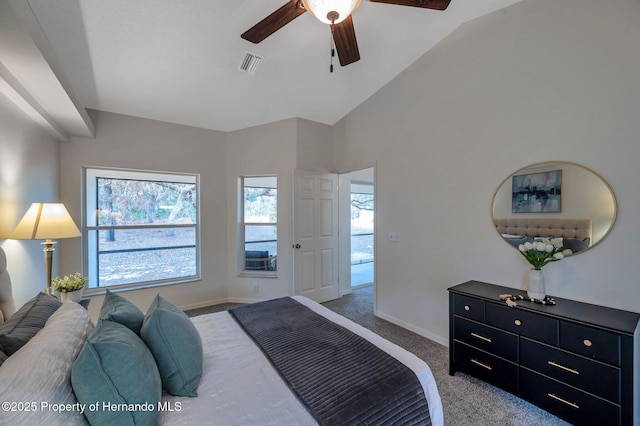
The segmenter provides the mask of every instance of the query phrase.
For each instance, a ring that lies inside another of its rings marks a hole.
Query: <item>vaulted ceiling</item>
[[[297,116],[332,126],[464,22],[515,3],[520,0],[453,0],[447,10],[440,11],[364,1],[352,15],[362,60],[342,68],[334,58],[334,72],[330,73],[330,29],[307,12],[259,44],[251,44],[239,35],[288,1],[285,0],[0,0],[0,8],[11,8],[23,31],[15,29],[11,36],[27,34],[33,42],[68,96],[61,104],[94,109],[224,131],[230,131]],[[0,42],[0,82],[13,87],[18,81],[18,93],[40,106],[59,127],[61,133],[86,135],[92,129],[79,130],[56,117],[55,95],[47,94],[40,63],[32,59],[25,67],[26,48],[13,40]],[[264,58],[256,75],[240,72],[238,68],[247,50]],[[74,119],[86,124],[82,110]],[[438,79],[444,76],[425,74],[424,79]]]

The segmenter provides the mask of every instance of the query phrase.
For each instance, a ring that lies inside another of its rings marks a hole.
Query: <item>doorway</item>
[[[340,204],[340,232],[341,284],[342,294],[348,294],[354,289],[365,287],[374,286],[375,282],[375,197],[374,168],[373,167],[340,174],[341,199]]]
[[[351,289],[374,285],[374,201],[373,182],[355,181],[352,180],[350,188],[351,203],[350,208],[351,217],[350,224],[351,248],[350,252],[351,260]]]

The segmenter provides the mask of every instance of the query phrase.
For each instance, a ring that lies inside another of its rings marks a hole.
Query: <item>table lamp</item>
[[[72,238],[81,236],[80,232],[64,205],[61,203],[33,203],[22,218],[9,238],[21,240],[45,240],[42,244],[44,248],[46,275],[47,283],[46,292],[51,294],[52,272],[52,259],[54,248],[52,239]]]

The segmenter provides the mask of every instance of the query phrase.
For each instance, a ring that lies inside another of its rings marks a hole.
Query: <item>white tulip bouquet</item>
[[[563,244],[562,239],[558,238],[551,239],[543,238],[532,243],[528,242],[519,245],[519,251],[534,268],[536,270],[541,270],[546,264],[563,259],[566,256],[572,255],[574,253],[569,249],[563,249]]]

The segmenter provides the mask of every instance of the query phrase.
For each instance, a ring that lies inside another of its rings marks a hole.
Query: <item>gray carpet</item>
[[[457,372],[455,376],[448,375],[448,348],[400,327],[374,316],[373,311],[373,287],[365,287],[341,298],[323,304],[328,308],[356,322],[413,353],[429,365],[436,380],[444,409],[445,425],[449,426],[513,425],[565,426],[569,424],[554,416],[512,395],[465,374]],[[194,316],[228,309],[238,304],[224,304],[188,311],[187,315]]]

